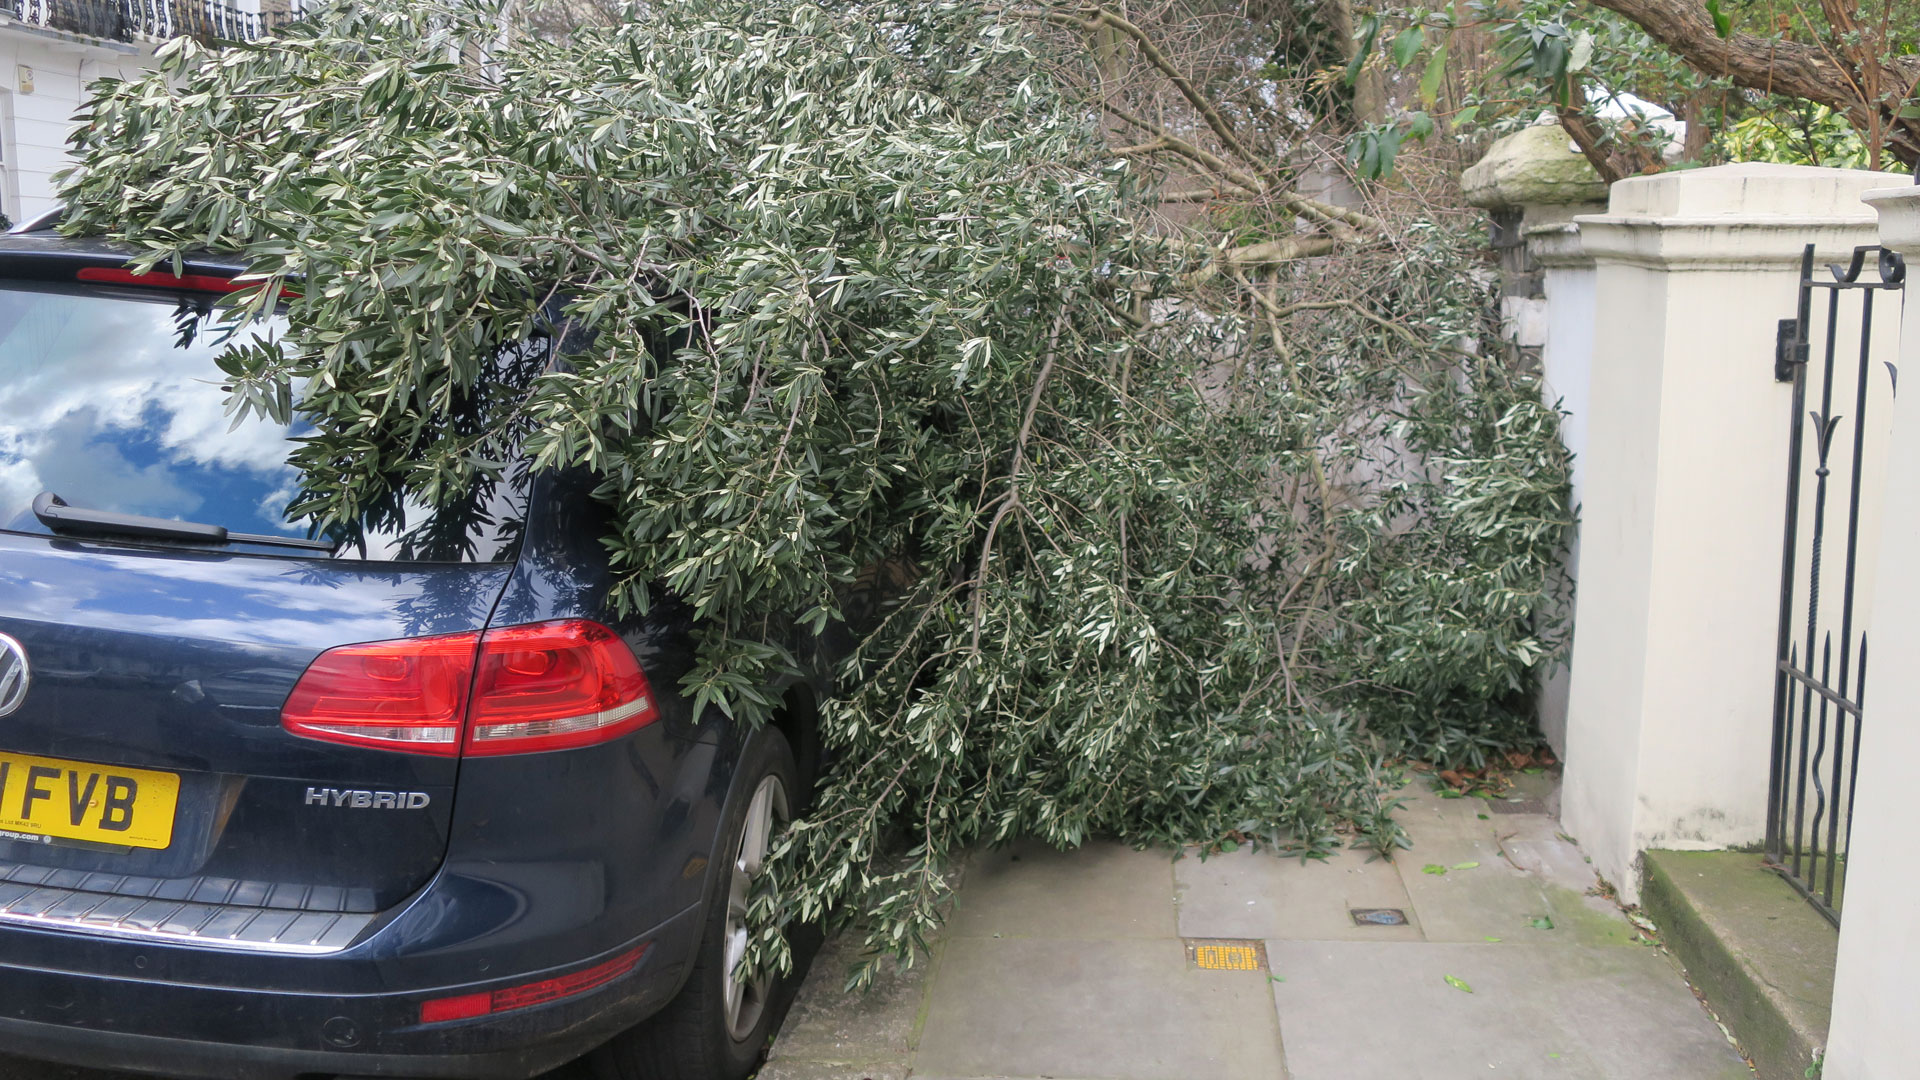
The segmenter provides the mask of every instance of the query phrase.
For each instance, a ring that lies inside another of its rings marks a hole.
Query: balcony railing
[[[125,42],[166,40],[180,35],[207,41],[251,41],[304,14],[301,0],[263,0],[259,10],[248,10],[226,0],[0,0],[0,13],[11,15],[18,23],[89,37]]]

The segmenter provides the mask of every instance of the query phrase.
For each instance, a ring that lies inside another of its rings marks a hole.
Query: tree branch
[[[1869,131],[1876,118],[1884,127],[1888,148],[1909,166],[1920,162],[1920,120],[1897,117],[1898,109],[1906,89],[1920,83],[1920,56],[1893,56],[1871,61],[1880,86],[1892,88],[1878,100],[1868,100],[1857,73],[1850,72],[1822,46],[1770,39],[1740,32],[1723,39],[1717,35],[1704,5],[1694,0],[1594,0],[1598,5],[1627,17],[1702,73],[1726,77],[1741,87],[1803,98],[1842,111],[1860,130]]]
[[[1342,240],[1329,236],[1307,235],[1225,249],[1202,248],[1210,253],[1211,259],[1206,265],[1186,276],[1186,283],[1191,286],[1203,284],[1224,270],[1232,274],[1246,267],[1272,265],[1288,261],[1331,254],[1342,246]]]
[[[1313,199],[1289,190],[1279,189],[1214,154],[1168,132],[1163,126],[1135,115],[1123,108],[1108,101],[1103,107],[1127,123],[1154,134],[1156,138],[1150,142],[1122,148],[1117,153],[1133,155],[1164,151],[1176,154],[1250,194],[1271,196],[1290,208],[1322,223],[1335,226],[1349,225],[1375,233],[1385,233],[1385,224],[1378,219],[1358,211]],[[1191,201],[1186,199],[1176,200],[1163,196],[1161,201]]]
[[[1161,125],[1137,116],[1124,108],[1111,102],[1105,102],[1102,107],[1127,123],[1154,134],[1158,137],[1151,142],[1122,149],[1121,153],[1134,153],[1160,151],[1172,152],[1199,165],[1218,177],[1252,194],[1258,195],[1268,192],[1268,184],[1220,157],[1170,133]]]

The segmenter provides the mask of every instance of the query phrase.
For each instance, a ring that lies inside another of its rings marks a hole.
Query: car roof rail
[[[56,207],[50,210],[45,211],[9,229],[7,234],[14,235],[50,231],[58,225],[64,216],[64,207]]]

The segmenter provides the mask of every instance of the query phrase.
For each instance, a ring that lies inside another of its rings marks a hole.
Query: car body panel
[[[533,477],[523,536],[511,563],[421,564],[198,549],[185,545],[0,531],[0,629],[23,643],[36,671],[26,706],[0,721],[0,750],[179,772],[183,785],[174,845],[147,855],[0,842],[0,858],[66,859],[90,869],[138,867],[158,877],[255,876],[331,886],[368,917],[356,939],[322,955],[295,955],[91,933],[0,916],[0,1037],[14,1050],[64,1061],[185,1076],[270,1078],[318,1074],[525,1077],[572,1057],[658,1010],[680,987],[726,869],[711,862],[748,731],[714,709],[697,718],[679,683],[694,663],[696,626],[688,606],[661,592],[642,614],[622,614],[611,602],[615,580],[602,539],[611,525],[590,477],[574,470]],[[542,753],[454,758],[310,742],[281,730],[277,709],[308,662],[334,645],[581,617],[604,623],[630,646],[651,684],[658,720],[607,743]],[[421,1025],[424,1001],[524,983],[582,968],[641,944],[647,948],[633,974],[577,998],[475,1020]],[[62,274],[61,266],[116,264],[110,245],[15,236],[0,240],[0,275]],[[415,811],[310,802],[310,789],[425,792],[429,804]],[[231,263],[196,262],[206,272],[232,272]]]

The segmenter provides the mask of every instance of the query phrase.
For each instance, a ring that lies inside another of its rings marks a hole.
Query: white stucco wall
[[[99,77],[129,77],[150,63],[148,47],[92,41],[0,19],[0,207],[16,224],[55,206],[52,174],[68,166],[66,139],[73,126],[72,117],[84,99],[84,87]]]
[[[1920,666],[1912,662],[1920,653],[1920,526],[1920,395],[1911,390],[1895,403],[1881,541],[1870,634],[1874,659],[1862,723],[1863,754],[1858,770],[1828,1052],[1822,1074],[1825,1080],[1906,1080],[1920,1071],[1920,887],[1920,859],[1915,859],[1911,770],[1920,757]],[[1869,196],[1881,217],[1881,242],[1906,254],[1912,272],[1920,269],[1920,189],[1910,185]],[[1902,370],[1910,378],[1920,370],[1920,302],[1906,300]]]
[[[1583,251],[1578,224],[1561,222],[1528,229],[1525,235],[1530,259],[1541,268],[1543,282],[1544,329],[1541,354],[1544,399],[1562,409],[1561,438],[1571,455],[1571,498],[1577,512],[1583,500],[1587,450],[1587,427],[1591,413],[1590,388],[1596,313],[1596,277],[1592,259]],[[1565,759],[1567,718],[1571,687],[1571,667],[1564,663],[1549,671],[1542,680],[1537,716],[1543,737],[1560,757]],[[1578,585],[1579,533],[1576,527],[1567,555],[1566,568],[1569,578]]]
[[[1776,320],[1793,315],[1801,248],[1814,241],[1823,260],[1838,260],[1875,239],[1875,219],[1859,195],[1895,178],[1859,171],[1745,164],[1629,179],[1613,185],[1608,213],[1577,218],[1585,253],[1594,258],[1595,319],[1583,466],[1581,548],[1565,754],[1564,823],[1628,900],[1637,899],[1636,857],[1645,848],[1709,849],[1756,843],[1764,834],[1790,389],[1770,376]]]

